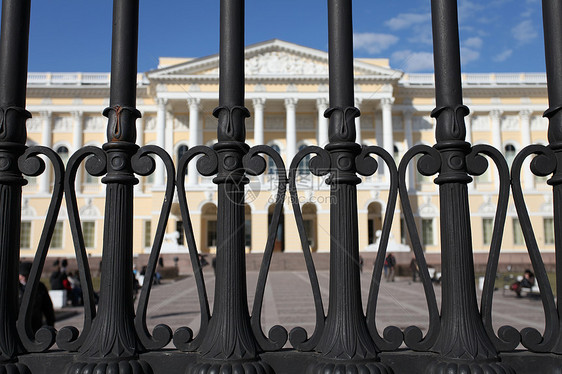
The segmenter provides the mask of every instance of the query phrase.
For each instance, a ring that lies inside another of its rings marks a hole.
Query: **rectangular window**
[[[245,222],[245,246],[247,247],[251,247],[251,219],[246,219]]]
[[[492,239],[493,227],[493,219],[491,218],[483,218],[482,222],[483,224],[482,228],[483,232],[482,239],[483,237],[483,244],[490,244]]]
[[[315,236],[314,229],[314,221],[310,219],[304,219],[303,222],[305,230],[306,236],[307,234],[308,242],[310,247],[313,248],[315,244],[314,241],[314,234]]]
[[[554,244],[555,240],[554,233],[554,223],[553,218],[544,218],[543,220],[544,234],[544,243],[547,244]]]
[[[32,248],[31,247],[31,222],[27,221],[23,221],[21,222],[20,231],[20,247],[26,249]]]
[[[429,184],[433,182],[434,177],[429,176],[425,176],[420,173],[417,167],[419,159],[422,157],[418,156],[414,158],[414,162],[410,165],[408,166],[415,168],[416,174],[416,180],[417,184]]]
[[[512,222],[513,230],[513,243],[516,245],[522,245],[524,244],[524,240],[522,230],[518,218],[513,218]]]
[[[91,248],[95,247],[95,222],[82,222],[82,227],[84,242],[86,248]]]
[[[100,177],[97,177],[93,176],[87,172],[85,168],[82,169],[84,184],[99,184],[100,182]]]
[[[368,244],[373,244],[375,241],[374,225],[374,221],[372,219],[368,219]]]
[[[146,249],[146,247],[151,247],[152,242],[151,229],[151,222],[150,220],[146,220],[145,222],[144,220],[144,230],[143,245]]]
[[[433,245],[434,243],[433,219],[422,219],[422,235],[423,245]]]
[[[176,224],[176,231],[177,231],[179,235],[178,234],[177,244],[181,246],[185,245],[184,244],[184,235],[183,222],[181,221],[177,221]]]
[[[216,247],[217,243],[217,221],[215,220],[209,220],[207,223],[207,246],[210,247]]]
[[[50,247],[56,249],[61,249],[63,246],[63,222],[57,222],[54,229]]]
[[[406,238],[407,229],[404,217],[401,217],[400,220],[400,228],[401,244],[407,244],[407,236]]]

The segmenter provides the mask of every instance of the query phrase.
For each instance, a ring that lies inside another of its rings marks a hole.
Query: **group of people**
[[[66,290],[67,298],[72,304],[72,306],[76,306],[83,305],[83,297],[79,276],[67,271],[68,261],[64,258],[61,262],[57,259],[53,265],[55,269],[50,277],[51,290]]]
[[[519,281],[514,282],[511,286],[510,285],[511,290],[515,292],[518,298],[522,297],[521,293],[523,288],[529,288],[529,289],[533,287],[535,283],[535,277],[533,273],[529,268],[524,271],[523,278]]]
[[[45,325],[53,327],[55,322],[55,315],[53,305],[46,287],[42,282],[39,282],[37,288],[36,293],[30,301],[30,321],[32,330],[35,332]],[[21,262],[19,266],[19,296],[18,300],[20,305],[22,304],[24,292],[31,272],[32,264],[31,262]]]

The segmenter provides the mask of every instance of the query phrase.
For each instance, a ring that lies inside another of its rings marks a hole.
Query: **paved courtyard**
[[[312,295],[306,272],[287,271],[283,272],[271,272],[268,279],[262,316],[262,322],[266,336],[270,327],[279,324],[290,330],[298,326],[305,328],[311,334],[314,328],[314,309]],[[199,324],[199,315],[197,291],[193,276],[177,281],[168,281],[153,288],[149,305],[147,322],[150,332],[156,324],[165,323],[174,330],[183,326],[188,326],[196,332]],[[376,316],[377,325],[381,333],[384,328],[391,325],[397,326],[403,329],[411,325],[417,325],[425,331],[428,325],[427,308],[421,283],[412,283],[409,278],[397,278],[395,282],[382,281]],[[504,325],[510,325],[520,330],[525,327],[532,327],[542,331],[544,327],[544,317],[540,299],[527,297],[518,299],[512,292],[499,290],[494,294],[493,316],[495,330]],[[327,312],[329,275],[328,271],[320,271],[318,275],[325,309]],[[59,329],[70,324],[80,328],[83,322],[82,314],[78,313],[68,318],[57,322],[55,327]],[[258,272],[248,272],[249,305],[251,309]],[[363,302],[365,308],[371,276],[367,271],[361,274]],[[214,286],[214,276],[211,269],[206,269],[205,275],[212,309]],[[436,296],[440,297],[440,286],[435,286]],[[64,308],[70,311],[80,311],[80,308]]]

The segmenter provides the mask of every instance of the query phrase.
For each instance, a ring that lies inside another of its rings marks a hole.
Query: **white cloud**
[[[401,13],[396,16],[385,22],[385,25],[389,27],[390,29],[395,31],[408,28],[416,24],[430,22],[431,18],[429,13],[422,14],[412,13]]]
[[[493,57],[492,60],[495,62],[502,62],[506,60],[512,55],[513,51],[512,49],[507,49]]]
[[[538,36],[538,33],[532,21],[530,20],[524,20],[512,28],[512,32],[514,39],[521,43],[525,44],[530,42]]]
[[[371,54],[376,54],[381,52],[387,49],[392,45],[398,42],[399,38],[397,36],[389,34],[369,33],[354,33],[353,37],[354,49],[359,50],[364,50]]]
[[[408,38],[409,43],[420,44],[433,45],[431,25],[428,24],[426,28],[425,25],[416,25],[413,30],[412,36]]]
[[[394,52],[391,57],[396,62],[395,66],[404,71],[409,72],[428,71],[432,71],[434,66],[433,63],[433,54],[429,52],[413,52],[409,50],[403,50]]]
[[[472,37],[467,39],[466,39],[464,43],[464,46],[469,47],[467,48],[479,49],[482,47],[483,41],[481,38],[477,37]]]
[[[471,62],[478,60],[480,57],[480,52],[470,48],[461,48],[461,60],[462,64],[468,64]]]

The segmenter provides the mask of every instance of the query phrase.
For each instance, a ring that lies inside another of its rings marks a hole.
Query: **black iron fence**
[[[287,171],[279,153],[263,144],[250,148],[245,142],[245,118],[251,114],[244,106],[244,0],[221,0],[220,88],[219,105],[214,112],[218,120],[218,142],[211,147],[194,146],[174,165],[169,155],[157,146],[136,146],[135,120],[141,116],[135,107],[139,0],[114,0],[110,106],[102,113],[108,118],[107,143],[101,148],[85,146],[74,154],[65,167],[57,154],[47,147],[26,147],[26,120],[31,115],[25,110],[30,0],[3,0],[0,48],[0,362],[0,373],[381,373],[562,373],[561,292],[554,296],[529,219],[521,189],[520,174],[524,159],[535,155],[530,167],[537,176],[551,176],[547,183],[553,187],[554,227],[562,228],[562,1],[543,0],[549,107],[544,114],[549,120],[549,146],[531,145],[521,151],[510,169],[499,151],[490,146],[467,144],[464,118],[469,112],[462,97],[456,0],[432,0],[436,106],[431,114],[437,121],[435,146],[416,146],[408,150],[398,166],[382,147],[362,147],[355,142],[355,120],[360,114],[354,103],[351,0],[329,0],[330,108],[324,113],[329,120],[329,144],[324,148],[310,146],[298,152]],[[287,188],[293,206],[314,299],[317,323],[311,336],[301,327],[288,332],[283,326],[275,326],[265,335],[260,320],[267,276]],[[198,292],[201,316],[198,334],[185,327],[173,332],[166,324],[147,331],[146,312],[161,245],[175,190],[179,198],[184,229]],[[519,331],[506,325],[495,332],[492,326],[492,299],[510,190],[513,195],[528,251],[540,288],[546,323],[544,333],[528,328]],[[71,326],[57,331],[46,326],[35,332],[31,324],[31,306],[40,290],[39,281],[63,196],[66,200],[84,297],[84,325],[81,331]],[[404,329],[376,326],[375,317],[381,275],[398,195],[422,279],[429,312],[429,327],[426,333],[414,326]],[[297,196],[296,173],[299,163],[310,154],[310,173],[328,176],[331,198],[331,228],[329,308],[325,311]],[[251,313],[248,309],[244,249],[244,188],[249,176],[263,174],[267,165],[264,155],[274,160],[279,180],[275,207]],[[379,156],[389,170],[390,184],[387,208],[365,314],[360,294],[357,207],[357,174],[371,176],[380,167],[373,156]],[[183,179],[189,162],[197,158],[197,170],[204,176],[213,176],[219,194],[215,302],[211,313],[190,219]],[[154,156],[163,160],[167,174],[165,198],[138,305],[135,311],[132,294],[133,184],[155,170]],[[409,202],[405,180],[408,165],[426,176],[436,176],[440,197],[442,276],[442,301],[439,309]],[[46,169],[41,155],[46,156],[55,173],[54,189],[41,239],[18,310],[18,273],[22,188],[26,176],[38,176]],[[478,307],[475,283],[467,185],[488,169],[487,156],[495,163],[500,177],[500,188],[483,293]],[[96,307],[74,188],[77,171],[85,161],[86,171],[107,185],[102,267],[100,300]],[[557,289],[562,290],[562,234],[555,230]],[[416,166],[410,161],[421,154]],[[174,349],[164,349],[172,340]]]

